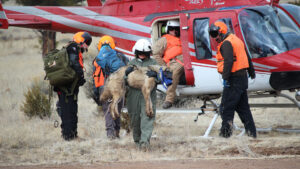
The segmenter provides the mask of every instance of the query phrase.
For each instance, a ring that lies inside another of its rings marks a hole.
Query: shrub
[[[43,81],[34,80],[33,84],[32,85],[24,95],[25,96],[25,100],[21,106],[21,112],[22,110],[25,114],[27,116],[30,118],[35,117],[39,117],[40,119],[49,118],[51,115],[51,101],[50,96],[48,99],[47,92],[47,88],[44,81],[44,84]]]

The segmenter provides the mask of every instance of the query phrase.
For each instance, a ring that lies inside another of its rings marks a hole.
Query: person
[[[75,70],[78,79],[77,83],[75,80],[75,85],[74,89],[72,85],[61,87],[54,87],[54,89],[58,95],[58,99],[57,108],[62,121],[61,126],[63,139],[68,140],[66,141],[72,140],[78,138],[77,133],[77,125],[78,119],[77,114],[78,110],[78,106],[77,102],[78,98],[79,87],[84,85],[86,81],[84,77],[84,73],[83,58],[82,53],[87,52],[90,45],[92,41],[91,35],[87,32],[78,32],[73,36],[73,40],[66,46],[67,53],[69,57],[71,67]],[[67,93],[66,91],[71,91]]]
[[[102,37],[101,37],[99,41],[98,46],[99,53],[96,58],[94,63],[95,69],[98,67],[98,70],[101,71],[102,75],[100,74],[99,80],[103,79],[102,80],[98,86],[98,90],[95,85],[94,93],[96,91],[95,95],[100,96],[102,87],[102,85],[106,83],[103,80],[105,79],[111,74],[118,70],[120,67],[125,66],[125,63],[119,58],[117,52],[113,49],[115,49],[115,44],[114,39],[110,36],[106,35]],[[110,103],[111,102],[107,101],[103,103],[102,104],[102,109],[105,114],[105,123],[107,136],[110,140],[111,139],[119,138],[120,124],[120,117],[116,118],[118,119],[113,119],[110,112],[109,107]],[[118,110],[120,114],[120,112],[123,106],[123,100],[119,100],[121,101],[118,104]],[[99,96],[98,99],[99,101]]]
[[[152,133],[154,127],[153,124],[155,120],[156,108],[156,87],[152,90],[151,95],[152,107],[154,116],[148,117],[146,114],[145,108],[146,104],[142,93],[140,89],[136,89],[129,86],[126,95],[126,104],[131,122],[131,126],[133,135],[133,139],[137,147],[147,151],[150,147],[150,140]],[[129,62],[129,66],[130,65],[145,67],[152,65],[157,65],[156,61],[150,57],[151,53],[151,44],[148,40],[140,39],[135,44],[132,50],[135,55],[135,58]],[[125,76],[124,78],[126,82],[127,76],[133,71],[133,67],[128,67],[125,72]],[[150,77],[157,77],[157,73],[148,70],[147,75]]]
[[[96,56],[92,63],[93,72],[92,76],[93,75],[93,96],[94,101],[96,102],[98,106],[102,106],[99,99],[102,92],[104,85],[103,87],[106,77],[103,75],[105,75],[103,69],[97,64],[96,60],[97,56]],[[127,65],[129,61],[129,60],[122,52],[116,51],[117,56],[122,60],[125,65]],[[102,44],[99,40],[99,42],[97,46],[98,52],[101,50]],[[113,42],[111,42],[113,47],[115,46],[114,41],[111,37],[107,37]],[[103,37],[102,40],[106,38],[104,37]]]
[[[212,38],[215,38],[218,44],[218,48],[216,56],[217,62],[217,69],[220,74],[222,74],[223,82],[223,92],[222,99],[220,107],[220,112],[222,120],[222,126],[220,130],[220,136],[227,138],[231,136],[232,134],[233,121],[234,117],[234,113],[236,110],[241,120],[244,125],[246,132],[249,136],[256,138],[256,129],[252,115],[250,109],[248,101],[247,90],[248,86],[248,82],[247,69],[250,77],[253,79],[255,78],[255,72],[251,60],[247,55],[244,44],[236,35],[232,34],[227,31],[227,27],[225,23],[220,21],[217,21],[209,27],[209,33]]]
[[[170,108],[173,104],[176,96],[176,89],[181,77],[184,73],[184,68],[182,50],[181,42],[179,36],[180,38],[180,25],[178,20],[169,20],[167,23],[166,28],[167,34],[164,35],[154,44],[153,49],[153,56],[159,65],[166,66],[169,68],[172,73],[172,84],[168,86],[166,93],[166,97],[164,102],[163,104],[163,108],[166,109]]]

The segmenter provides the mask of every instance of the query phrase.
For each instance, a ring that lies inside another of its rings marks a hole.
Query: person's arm
[[[255,71],[251,58],[248,54],[247,52],[246,52],[248,60],[249,66],[248,70],[247,68],[248,73],[251,78],[251,79],[255,79],[256,76]]]
[[[224,59],[224,65],[222,77],[224,80],[228,80],[231,74],[231,72],[233,64],[234,59],[233,52],[233,48],[230,42],[228,41],[224,41],[220,49],[220,51]]]
[[[84,76],[83,70],[80,64],[79,59],[79,50],[80,50],[77,46],[76,44],[71,44],[71,45],[67,47],[67,51],[70,59],[70,63],[71,67],[75,70],[76,73],[79,78],[83,78]]]
[[[167,42],[166,38],[163,37],[161,38],[153,45],[152,49],[153,57],[159,65],[164,66],[166,66],[166,64],[163,59],[163,57],[165,50],[167,46]]]

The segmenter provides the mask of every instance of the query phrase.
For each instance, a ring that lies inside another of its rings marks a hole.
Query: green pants
[[[144,144],[149,145],[153,129],[153,124],[155,120],[156,108],[156,89],[154,89],[151,93],[151,97],[152,105],[154,116],[152,117],[148,117],[145,110],[145,101],[141,91],[137,89],[131,88],[127,91],[126,98],[126,104],[131,122],[131,126],[133,131],[133,138],[135,143],[139,145],[140,145]]]

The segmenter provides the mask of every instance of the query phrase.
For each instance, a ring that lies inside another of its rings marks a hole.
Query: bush
[[[49,118],[51,115],[51,100],[47,95],[47,85],[41,81],[35,80],[31,87],[30,87],[26,93],[24,93],[25,99],[20,109],[25,113],[25,115],[29,117],[30,118],[35,117],[39,117],[40,119]]]

